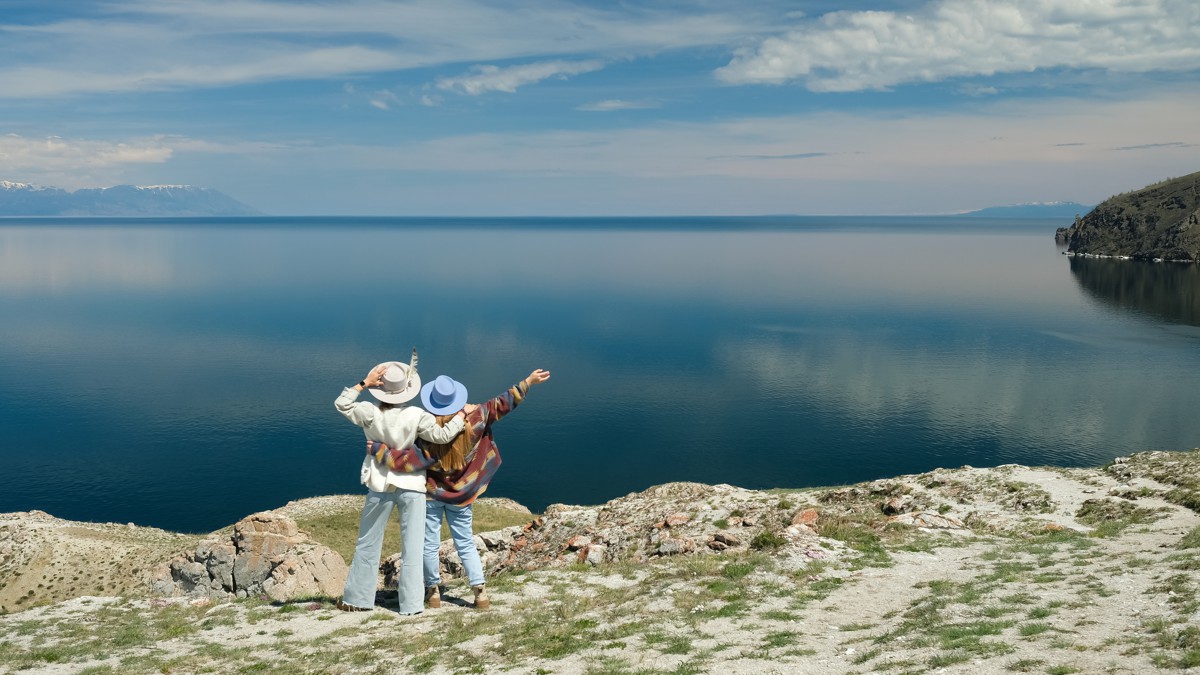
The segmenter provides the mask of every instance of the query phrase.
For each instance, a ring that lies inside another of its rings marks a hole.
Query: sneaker
[[[424,599],[425,605],[432,609],[440,608],[440,590],[438,586],[432,586],[425,589]]]
[[[477,586],[473,586],[472,589],[474,592],[474,605],[476,609],[488,609],[490,606],[490,601],[487,595],[485,587],[482,585]]]
[[[374,608],[369,608],[359,607],[347,604],[339,599],[336,604],[336,608],[339,610],[349,612],[361,612],[372,611]]]

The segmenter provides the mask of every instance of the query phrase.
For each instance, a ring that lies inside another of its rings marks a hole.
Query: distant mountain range
[[[124,185],[102,188],[86,188],[71,192],[55,187],[46,187],[0,180],[0,216],[157,217],[241,216],[263,215],[254,209],[214,189],[183,185],[164,185],[144,186]]]
[[[1064,200],[1054,202],[1041,202],[989,207],[960,214],[961,216],[974,217],[1007,218],[1071,218],[1088,213],[1094,207]]]

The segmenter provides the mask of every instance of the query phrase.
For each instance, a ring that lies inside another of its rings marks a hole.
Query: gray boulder
[[[155,569],[150,580],[151,591],[164,596],[196,595],[212,597],[239,597],[264,596],[275,601],[285,601],[300,597],[320,595],[334,597],[340,595],[348,573],[347,565],[338,553],[311,540],[289,517],[270,511],[249,515],[234,525],[232,535],[215,535],[201,542],[194,551],[182,554]]]

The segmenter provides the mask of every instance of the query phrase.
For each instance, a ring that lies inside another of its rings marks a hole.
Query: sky
[[[997,205],[1057,201],[1091,204],[1150,183],[1200,170],[1200,6],[1196,0],[665,0],[641,2],[521,0],[0,0],[0,179],[72,190],[121,184],[187,184],[214,188],[271,215],[520,216],[723,215],[870,215],[951,213]]]

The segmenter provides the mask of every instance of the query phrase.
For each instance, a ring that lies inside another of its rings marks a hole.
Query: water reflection
[[[86,231],[50,227],[44,228],[0,228],[0,293],[9,294],[43,291],[60,292],[102,288],[131,288],[152,289],[169,287],[175,283],[175,263],[166,233],[149,234],[143,231],[116,230]]]
[[[1200,327],[1200,266],[1194,264],[1164,263],[1088,258],[1075,256],[1070,258],[1070,270],[1075,281],[1093,298],[1107,305],[1169,321]]]
[[[220,528],[251,511],[318,494],[358,492],[356,431],[332,411],[332,398],[373,364],[420,346],[424,373],[450,372],[480,397],[497,393],[537,365],[556,373],[500,431],[505,463],[491,490],[541,509],[550,502],[595,503],[657,483],[686,479],[761,487],[837,484],[966,463],[1096,464],[1116,454],[1149,448],[1189,448],[1200,435],[1200,422],[1189,412],[1190,374],[1200,366],[1197,337],[1098,311],[1088,303],[1043,233],[890,231],[844,232],[365,228],[334,226],[300,228],[1,228],[0,312],[0,511],[40,508],[63,517],[137,522],[185,530]],[[46,444],[67,449],[78,471],[46,472]]]
[[[0,295],[25,296],[42,292],[90,293],[111,288],[154,293],[235,292],[322,292],[352,279],[376,286],[383,295],[391,288],[419,285],[445,294],[503,287],[507,292],[550,292],[566,297],[605,292],[639,295],[649,289],[659,296],[683,300],[760,306],[841,305],[847,303],[927,305],[997,303],[1024,311],[1037,307],[1048,310],[1073,301],[1056,282],[1057,270],[1049,265],[1026,265],[1029,255],[1050,256],[1051,248],[1031,249],[1029,236],[964,229],[852,232],[823,229],[809,232],[766,230],[724,231],[521,229],[443,229],[419,222],[401,221],[394,227],[354,227],[354,221],[336,226],[293,229],[257,226],[248,220],[244,227],[123,227],[116,225],[81,227],[0,227]]]

